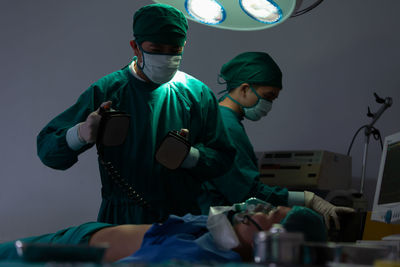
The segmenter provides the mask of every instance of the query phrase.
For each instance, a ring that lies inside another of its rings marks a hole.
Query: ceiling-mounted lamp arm
[[[298,4],[297,3],[295,12],[290,16],[292,17],[296,17],[304,14],[310,11],[322,3],[325,0],[317,0],[312,4],[307,7],[300,10],[298,10],[300,7],[302,3],[302,0],[300,0]]]

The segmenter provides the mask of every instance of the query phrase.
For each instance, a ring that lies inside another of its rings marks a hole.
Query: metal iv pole
[[[376,131],[374,127],[373,126],[383,113],[385,110],[391,106],[393,102],[391,97],[386,97],[385,99],[381,98],[375,93],[374,94],[377,103],[383,104],[379,110],[375,113],[372,113],[368,106],[368,112],[367,116],[372,118],[372,122],[368,125],[365,126],[365,140],[363,156],[362,165],[362,171],[360,188],[360,192],[358,192],[362,195],[363,194],[366,174],[367,157],[369,141],[370,141],[370,135],[375,131]]]

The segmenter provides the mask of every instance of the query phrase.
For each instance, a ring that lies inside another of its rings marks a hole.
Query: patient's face
[[[277,208],[270,211],[269,213],[257,212],[251,215],[250,218],[252,219],[265,231],[269,230],[273,224],[280,223],[281,220],[285,218],[287,214],[291,209],[291,208],[279,206]],[[253,238],[255,234],[259,231],[256,225],[249,220],[244,219],[242,223],[238,223],[234,225],[235,231],[239,239],[241,244],[246,246],[247,245],[253,246]]]

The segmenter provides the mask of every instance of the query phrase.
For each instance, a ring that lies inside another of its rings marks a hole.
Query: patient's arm
[[[104,257],[104,261],[109,262],[113,262],[130,255],[137,251],[140,247],[145,233],[152,225],[121,225],[119,226],[115,226],[102,229],[93,234],[89,242],[89,245],[100,245],[106,243],[109,245]]]

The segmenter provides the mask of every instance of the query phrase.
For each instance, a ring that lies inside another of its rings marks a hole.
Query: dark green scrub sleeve
[[[211,179],[222,175],[230,169],[234,160],[236,154],[236,150],[230,142],[222,120],[221,114],[218,107],[218,103],[214,95],[211,90],[207,88],[204,92],[201,105],[203,107],[207,107],[209,108],[202,111],[204,127],[202,133],[203,133],[201,141],[193,146],[200,151],[200,156],[197,164],[191,171],[195,177],[204,180]]]
[[[95,95],[93,86],[83,93],[75,104],[57,116],[46,125],[37,136],[37,152],[40,159],[47,166],[56,169],[63,170],[67,169],[77,162],[79,154],[93,146],[93,144],[86,145],[77,151],[70,149],[66,140],[66,134],[69,129],[79,123],[85,121],[88,115],[96,108],[94,104]]]
[[[269,186],[261,182],[257,179],[255,180],[254,181],[253,186],[251,190],[245,199],[247,199],[251,197],[255,197],[263,200],[270,203],[275,206],[288,206],[288,190],[285,188],[280,187],[276,186]]]

